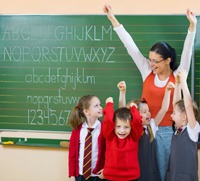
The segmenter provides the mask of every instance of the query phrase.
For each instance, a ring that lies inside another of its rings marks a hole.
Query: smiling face
[[[175,123],[175,126],[177,129],[182,127],[186,125],[187,123],[187,117],[185,111],[181,111],[181,110],[177,104],[175,104],[173,112],[171,115],[172,119]]]
[[[130,133],[131,132],[131,128],[130,121],[128,120],[120,120],[118,117],[115,121],[115,134],[116,134],[118,138],[123,139],[127,137]]]
[[[149,110],[149,106],[145,103],[140,103],[139,110],[140,114],[142,117],[142,124],[145,125],[149,125],[150,123],[151,118],[151,114]]]
[[[161,74],[165,71],[170,69],[170,58],[166,59],[165,59],[159,54],[153,51],[150,51],[149,54],[149,63],[151,67],[154,74]]]

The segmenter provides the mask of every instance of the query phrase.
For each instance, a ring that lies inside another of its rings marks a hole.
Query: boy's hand
[[[113,98],[112,97],[108,97],[106,100],[106,104],[109,102],[113,103]]]
[[[120,92],[121,91],[126,91],[126,85],[125,81],[120,81],[117,85],[117,86]]]
[[[130,108],[131,107],[135,106],[137,110],[138,106],[133,102],[131,102],[130,104]]]

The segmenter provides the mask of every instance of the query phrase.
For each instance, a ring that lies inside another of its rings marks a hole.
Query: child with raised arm
[[[142,134],[142,124],[141,117],[134,103],[130,103],[130,109],[126,107],[119,108],[114,111],[114,106],[113,99],[114,98],[110,97],[106,99],[106,106],[104,109],[104,111],[103,134],[106,140],[106,156],[105,165],[102,173],[103,177],[109,180],[120,181],[126,181],[135,180],[139,178],[140,174],[140,170],[138,160],[138,142]]]
[[[70,138],[69,153],[69,164],[68,169],[69,167],[69,173],[70,181],[83,181],[87,180],[92,181],[98,181],[102,180],[98,176],[98,172],[104,167],[105,157],[105,140],[102,133],[102,123],[98,120],[102,115],[102,109],[99,98],[95,96],[91,95],[87,95],[82,97],[81,97],[78,103],[74,108],[71,113],[69,121],[72,127],[72,133]]]
[[[108,5],[103,6],[103,10],[112,24],[115,31],[127,50],[128,54],[129,54],[136,65],[141,74],[143,82],[142,94],[142,98],[146,99],[152,115],[152,117],[155,117],[160,109],[162,102],[164,96],[165,88],[169,81],[174,82],[178,71],[183,68],[189,71],[190,67],[193,48],[196,31],[197,23],[197,19],[195,13],[188,9],[187,8],[186,15],[188,20],[189,26],[186,37],[184,43],[183,50],[181,56],[180,64],[178,67],[178,61],[175,49],[166,42],[158,42],[151,47],[149,53],[148,57],[146,57],[141,53],[139,48],[134,40],[134,36],[135,35],[131,36],[117,19],[114,14],[112,8]],[[172,90],[171,95],[171,99],[169,109],[160,123],[159,128],[156,134],[158,159],[160,174],[161,172],[162,181],[164,181],[167,168],[170,149],[171,138],[173,133],[172,126],[172,121],[170,116],[173,110],[172,102],[173,92]]]
[[[198,117],[198,109],[197,105],[191,96],[187,84],[187,71],[183,69],[179,71],[176,80],[174,96],[174,102],[175,102],[172,115],[171,115],[173,122],[174,120],[176,130],[172,138],[171,146],[170,151],[170,158],[166,177],[166,181],[176,181],[180,180],[193,181],[198,181],[198,159],[197,148],[198,136],[200,131],[200,127],[197,121]],[[183,99],[181,99],[181,89],[183,94]]]
[[[156,133],[158,129],[158,125],[167,111],[169,106],[170,99],[171,89],[174,88],[174,84],[170,81],[166,87],[164,97],[162,102],[162,106],[155,118],[151,118],[151,113],[150,113],[148,105],[145,99],[132,101],[130,102],[134,102],[137,106],[141,116],[142,116],[143,134],[139,141],[139,161],[141,174],[138,180],[139,181],[159,181],[161,180],[157,161],[156,148],[156,141],[154,138],[156,137]],[[120,107],[126,105],[126,85],[125,81],[120,81],[117,86],[120,92],[119,95],[119,105]],[[129,108],[129,103],[127,105]]]

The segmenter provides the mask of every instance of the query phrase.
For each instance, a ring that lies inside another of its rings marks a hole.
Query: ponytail
[[[170,67],[172,71],[176,70],[178,67],[177,58],[176,54],[176,50],[173,48],[171,48],[171,58]]]
[[[73,129],[77,129],[80,124],[84,121],[85,116],[82,110],[77,106],[75,106],[72,111],[69,119],[69,122]]]

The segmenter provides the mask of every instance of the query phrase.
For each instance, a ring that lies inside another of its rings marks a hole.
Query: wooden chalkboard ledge
[[[6,137],[2,137],[1,140],[2,140],[1,144],[4,145],[10,145],[25,146],[42,147],[49,147],[64,148],[68,148],[69,146],[69,140],[52,139],[30,138],[24,139],[26,138]]]

